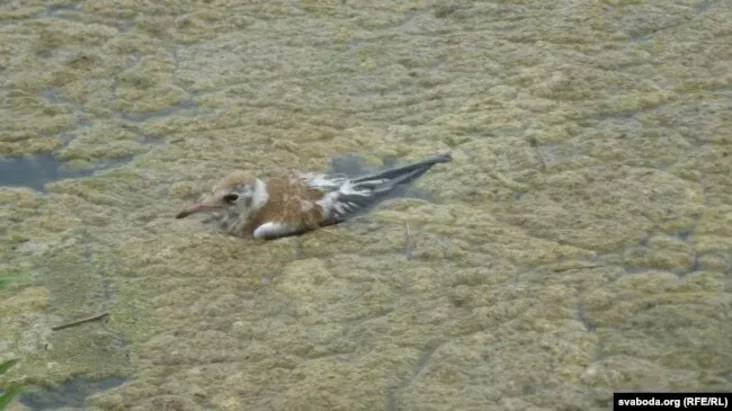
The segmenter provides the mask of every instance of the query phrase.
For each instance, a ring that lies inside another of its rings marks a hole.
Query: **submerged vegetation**
[[[17,385],[12,385],[9,387],[0,387],[0,411],[5,410],[21,392],[22,388]],[[10,284],[19,283],[25,283],[30,282],[28,278],[13,272],[0,272],[0,292],[3,292]],[[11,359],[0,363],[0,377],[4,375],[9,370],[19,362],[19,359]]]
[[[14,272],[8,272],[4,271],[0,273],[0,292],[2,292],[5,288],[11,284],[25,284],[29,282],[29,278],[18,274]]]
[[[22,389],[20,386],[12,386],[6,389],[0,388],[1,393],[0,396],[0,411],[5,410],[13,401],[20,393]],[[11,359],[4,362],[0,364],[0,376],[4,374],[11,368],[20,360],[16,359]]]

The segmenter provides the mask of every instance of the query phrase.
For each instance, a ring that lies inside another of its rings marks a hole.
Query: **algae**
[[[732,328],[723,320],[729,317],[732,267],[730,65],[731,8],[724,2],[663,1],[437,3],[425,1],[360,3],[351,1],[311,2],[96,2],[34,1],[0,5],[0,65],[3,75],[0,144],[1,159],[24,158],[23,174],[3,168],[0,183],[45,189],[0,187],[0,253],[2,268],[32,278],[33,283],[4,292],[0,359],[23,352],[28,357],[8,372],[8,379],[58,387],[35,404],[105,409],[354,409],[417,410],[610,409],[613,390],[730,390]],[[412,191],[357,220],[303,237],[304,258],[296,260],[294,240],[263,243],[223,236],[197,220],[173,220],[176,210],[205,192],[226,171],[245,167],[264,177],[288,170],[358,173],[391,161],[402,163],[449,150],[456,161],[429,173]],[[72,396],[76,382],[88,378],[126,383],[95,395]],[[53,325],[104,311],[110,320],[52,332]],[[56,158],[50,169],[29,159]]]

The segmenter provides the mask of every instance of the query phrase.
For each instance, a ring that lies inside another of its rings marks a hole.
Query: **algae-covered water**
[[[723,0],[403,1],[121,1],[25,0],[0,2],[0,275],[27,278],[3,290],[0,300],[0,360],[22,359],[0,382],[30,384],[31,390],[10,409],[176,410],[608,410],[615,390],[732,391],[732,3]],[[176,220],[172,217],[228,170],[245,167],[264,177],[289,170],[314,171],[328,169],[332,159],[358,155],[367,167],[379,167],[383,158],[405,163],[450,150],[455,162],[435,168],[418,183],[419,197],[390,203],[356,222],[304,236],[304,258],[295,258],[296,243],[288,239],[262,244],[214,233],[195,219]],[[103,313],[104,319],[54,331],[59,324]]]

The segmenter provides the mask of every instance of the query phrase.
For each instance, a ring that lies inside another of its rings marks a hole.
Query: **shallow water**
[[[45,185],[49,183],[69,178],[79,178],[91,176],[97,170],[123,164],[131,159],[121,159],[94,167],[80,170],[68,169],[64,169],[64,162],[59,160],[52,154],[44,154],[35,156],[15,158],[0,160],[0,185],[15,187],[26,187],[41,191],[45,191]]]
[[[481,2],[208,2],[204,4],[32,0],[0,5],[0,185],[0,269],[33,280],[4,291],[0,306],[0,360],[18,357],[23,361],[1,380],[59,387],[26,397],[14,408],[278,410],[437,410],[610,409],[613,390],[732,391],[732,160],[732,6],[725,1]],[[355,172],[417,160],[449,150],[456,161],[432,169],[405,197],[351,223],[304,237],[305,258],[294,260],[295,242],[286,240],[262,244],[226,238],[196,221],[172,218],[228,170],[245,167],[266,176],[286,170]],[[57,324],[108,311],[110,319],[51,332]],[[121,386],[72,387],[80,381],[125,381]]]
[[[119,386],[125,382],[120,378],[111,378],[100,381],[89,381],[82,378],[71,378],[59,387],[54,389],[49,389],[42,391],[38,391],[22,396],[20,402],[31,410],[43,410],[65,408],[77,408],[84,407],[86,398],[90,395],[105,391]]]

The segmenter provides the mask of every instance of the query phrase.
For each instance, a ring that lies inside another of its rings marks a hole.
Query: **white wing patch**
[[[257,179],[255,184],[251,208],[257,210],[261,208],[266,204],[269,199],[266,183],[259,179]]]
[[[344,175],[333,175],[309,173],[301,175],[311,187],[323,190],[326,194],[316,204],[322,207],[325,219],[332,218],[343,220],[355,216],[374,204],[381,192],[393,188],[388,185],[390,179],[384,178],[369,178],[362,181],[352,180]]]
[[[327,217],[331,217],[342,218],[348,215],[356,212],[364,207],[357,202],[362,202],[372,195],[372,190],[359,190],[352,185],[350,181],[346,180],[336,191],[332,191],[326,194],[317,204],[323,207]]]
[[[254,239],[266,239],[276,237],[280,237],[286,235],[291,234],[297,231],[297,228],[279,223],[269,222],[261,225],[254,230],[253,235]]]
[[[301,178],[305,179],[308,185],[314,188],[317,188],[329,191],[337,189],[343,185],[347,180],[346,176],[336,175],[330,175],[311,173],[306,174],[302,174]]]

